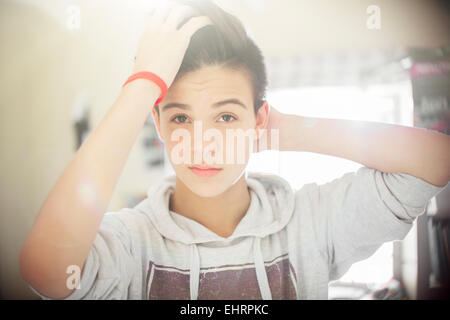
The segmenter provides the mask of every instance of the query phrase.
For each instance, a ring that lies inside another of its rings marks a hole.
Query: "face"
[[[259,110],[256,116],[254,110],[252,86],[247,73],[243,70],[235,70],[220,66],[205,66],[198,70],[186,74],[171,85],[165,98],[159,105],[159,117],[154,109],[153,114],[160,138],[164,141],[166,151],[178,179],[194,193],[203,197],[213,197],[219,195],[235,184],[243,175],[250,156],[252,143],[256,143],[258,129],[262,129],[267,125],[268,109],[265,104]]]

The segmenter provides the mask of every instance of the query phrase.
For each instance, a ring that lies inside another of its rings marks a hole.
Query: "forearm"
[[[343,158],[357,162],[367,167],[374,168],[384,172],[393,173],[405,173],[422,179],[436,186],[445,186],[450,179],[450,137],[437,131],[375,122],[305,117],[284,114],[283,125],[280,129],[280,151],[304,151],[325,154]]]
[[[145,80],[136,80],[123,88],[118,98],[97,127],[82,145],[57,181],[43,204],[33,227],[22,249],[20,261],[23,275],[32,281],[43,281],[50,278],[54,279],[58,290],[50,289],[48,293],[64,292],[66,269],[69,265],[78,265],[81,269],[95,237],[102,219],[132,147],[160,92],[155,85]]]

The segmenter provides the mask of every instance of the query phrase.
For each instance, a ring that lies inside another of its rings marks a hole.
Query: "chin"
[[[209,198],[215,197],[218,196],[227,190],[229,188],[224,188],[224,186],[213,186],[209,184],[207,185],[200,185],[192,184],[188,186],[191,191],[200,197]]]
[[[179,170],[183,172],[176,172],[177,176],[185,185],[189,189],[198,196],[207,198],[214,197],[218,196],[226,191],[233,185],[237,182],[244,172],[245,166],[242,168],[233,168],[231,171],[230,168],[225,169],[217,175],[212,177],[200,177],[196,176],[187,168]]]

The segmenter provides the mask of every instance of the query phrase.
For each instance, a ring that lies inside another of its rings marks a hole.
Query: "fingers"
[[[208,25],[213,25],[213,23],[208,16],[198,16],[190,19],[180,28],[180,32],[185,33],[188,37],[192,37],[193,34],[200,29]]]
[[[179,29],[180,31],[190,37],[197,31],[201,28],[207,25],[213,25],[212,21],[206,16],[198,16],[198,12],[193,8],[187,5],[180,5],[175,3],[171,1],[162,2],[152,10],[152,17],[153,21],[161,24],[165,24],[172,29],[178,29],[179,26],[182,25]],[[185,24],[182,23],[187,20]]]
[[[197,13],[193,8],[189,6],[184,5],[182,6],[173,7],[168,16],[166,20],[166,24],[172,28],[174,29],[178,29],[178,28],[182,22],[187,20],[187,18],[197,15]]]
[[[154,21],[160,23],[164,23],[167,17],[170,13],[172,9],[172,8],[176,6],[173,2],[169,1],[162,1],[154,8],[153,12],[152,17]]]

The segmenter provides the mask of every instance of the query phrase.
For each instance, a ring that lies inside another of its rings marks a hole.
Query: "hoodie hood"
[[[249,173],[246,177],[251,196],[250,207],[230,238],[222,238],[196,222],[168,210],[169,199],[175,185],[175,177],[166,177],[148,191],[148,197],[134,207],[105,213],[81,274],[80,287],[65,299],[161,300],[210,299],[241,300],[268,299],[328,299],[329,282],[338,279],[348,271],[352,264],[372,255],[383,243],[404,239],[416,218],[426,210],[430,200],[445,188],[436,186],[413,176],[401,173],[386,173],[372,168],[362,167],[355,172],[346,174],[325,184],[308,183],[293,192],[287,182],[274,175]],[[51,299],[30,286],[33,291],[44,299]]]
[[[169,199],[175,187],[175,175],[166,176],[163,181],[151,187],[147,194],[151,209],[148,214],[156,229],[166,238],[183,243],[187,245],[214,242],[228,242],[241,237],[257,237],[262,238],[279,231],[286,226],[292,215],[294,208],[294,194],[288,182],[280,177],[275,175],[263,173],[247,173],[247,182],[251,201],[246,214],[241,220],[232,235],[227,238],[221,237],[195,221],[169,210]]]
[[[261,239],[271,234],[281,231],[288,223],[293,213],[294,207],[294,194],[288,182],[279,176],[263,173],[247,173],[247,182],[250,195],[250,204],[248,210],[235,229],[232,235],[226,238],[219,236],[196,221],[169,210],[169,198],[175,187],[176,175],[168,176],[160,183],[149,189],[148,198],[151,209],[148,213],[153,224],[160,234],[167,238],[190,246],[190,296],[193,301],[198,298],[201,259],[198,248],[199,244],[214,243],[218,245],[226,245],[237,238],[250,237],[253,243],[253,256],[256,275],[262,298],[266,300],[272,299],[271,293],[261,248]]]

